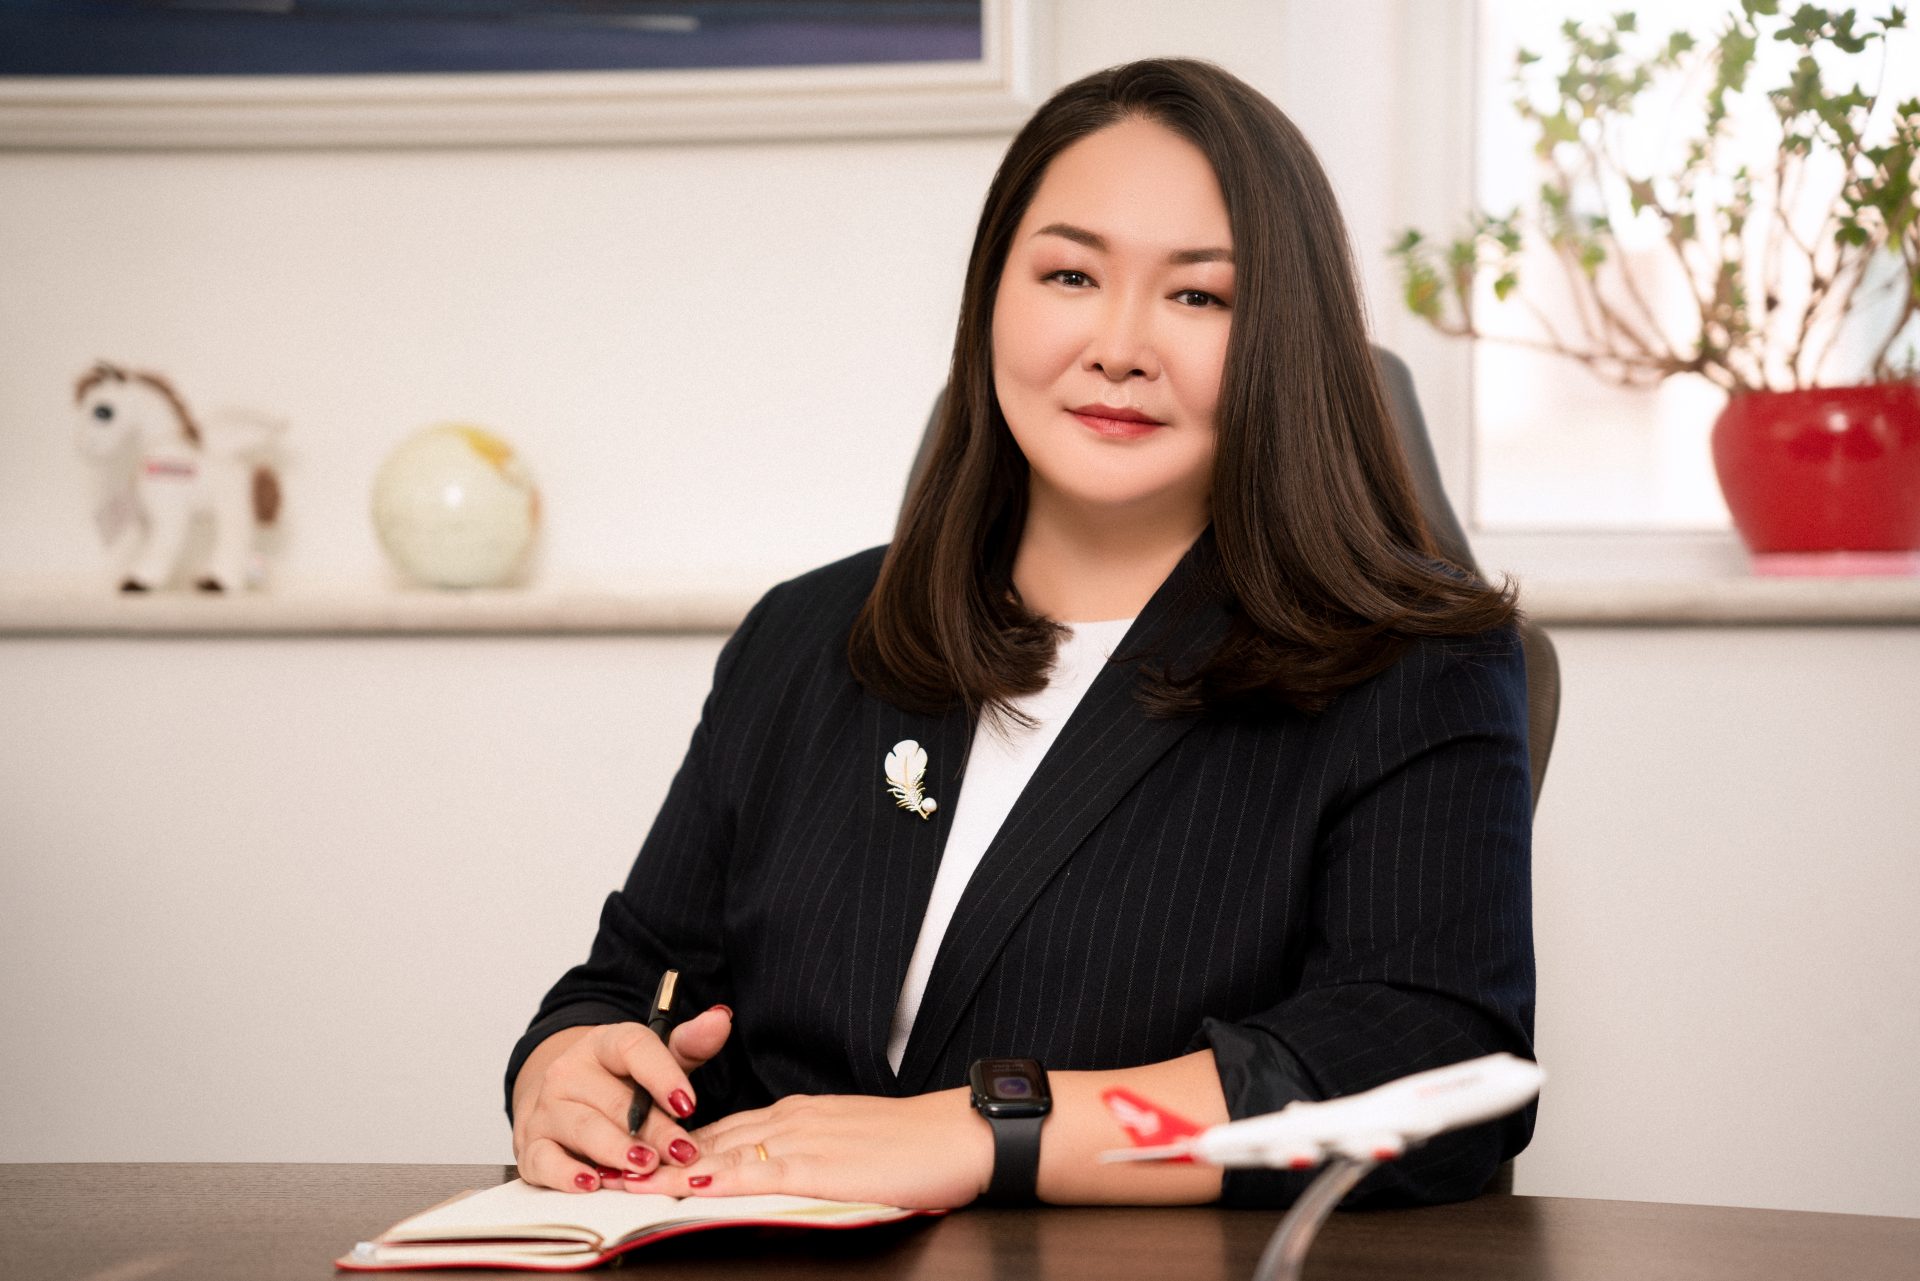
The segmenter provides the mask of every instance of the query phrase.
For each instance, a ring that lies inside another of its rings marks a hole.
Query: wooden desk
[[[12,1281],[250,1281],[336,1277],[329,1260],[399,1219],[465,1188],[491,1186],[512,1173],[491,1165],[0,1164],[0,1276]],[[1308,1276],[1322,1281],[1540,1279],[1571,1281],[1909,1281],[1920,1276],[1920,1220],[1642,1203],[1489,1195],[1472,1202],[1437,1208],[1334,1215],[1309,1261]],[[666,1281],[720,1277],[974,1279],[1245,1281],[1279,1216],[1274,1212],[1185,1209],[968,1210],[940,1220],[844,1233],[792,1234],[772,1241],[749,1233],[717,1232],[657,1243],[629,1255],[627,1269]],[[448,1276],[527,1276],[536,1274],[464,1272]]]

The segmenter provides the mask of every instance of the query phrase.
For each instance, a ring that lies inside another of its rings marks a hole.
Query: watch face
[[[1024,1074],[997,1075],[988,1081],[989,1094],[997,1101],[1023,1101],[1035,1096],[1036,1092],[1035,1086],[1031,1079]]]
[[[1033,1059],[985,1059],[973,1063],[969,1076],[975,1107],[990,1116],[1044,1115],[1050,1108],[1051,1098],[1044,1068]]]

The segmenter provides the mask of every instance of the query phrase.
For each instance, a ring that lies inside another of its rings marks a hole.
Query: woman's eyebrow
[[[1097,233],[1065,223],[1051,223],[1035,231],[1033,235],[1054,235],[1103,253],[1108,252],[1108,244]],[[1172,264],[1181,265],[1218,261],[1233,264],[1232,250],[1224,248],[1202,248],[1177,251],[1168,255],[1167,261]]]

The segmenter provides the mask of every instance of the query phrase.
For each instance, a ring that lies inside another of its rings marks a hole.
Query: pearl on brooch
[[[889,792],[896,800],[899,807],[915,813],[924,820],[929,819],[937,807],[935,799],[924,795],[923,782],[928,762],[927,752],[914,740],[909,739],[898,742],[885,758],[884,770]]]

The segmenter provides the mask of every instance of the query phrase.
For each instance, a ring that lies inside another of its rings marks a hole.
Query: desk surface
[[[512,1172],[492,1165],[0,1164],[0,1276],[28,1281],[266,1281],[336,1277],[329,1260],[400,1219],[463,1189],[497,1184]],[[1334,1215],[1310,1258],[1307,1276],[1323,1281],[1536,1279],[1559,1281],[1880,1281],[1920,1276],[1920,1220],[1645,1203],[1490,1195],[1457,1206]],[[1041,1278],[1052,1281],[1247,1279],[1279,1215],[1269,1212],[1183,1209],[968,1210],[943,1219],[846,1233],[792,1234],[773,1240],[750,1233],[715,1232],[652,1244],[629,1256],[629,1266],[666,1281],[688,1278]],[[533,1275],[463,1272],[455,1277]]]

